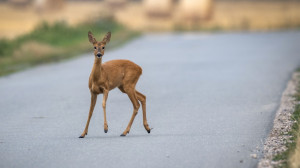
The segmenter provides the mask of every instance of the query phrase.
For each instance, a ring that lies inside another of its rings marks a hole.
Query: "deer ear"
[[[92,33],[91,32],[90,30],[88,33],[89,42],[93,44],[97,43],[97,42]]]
[[[110,42],[111,34],[111,32],[108,32],[104,37],[102,41],[102,42],[106,43],[105,44]]]

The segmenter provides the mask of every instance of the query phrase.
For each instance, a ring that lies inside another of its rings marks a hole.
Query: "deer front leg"
[[[108,90],[104,90],[103,93],[103,99],[102,104],[104,115],[104,132],[107,133],[108,131],[108,127],[106,117],[106,103],[108,95]]]
[[[89,126],[90,120],[92,116],[96,102],[97,98],[97,94],[91,93],[91,103],[89,113],[88,119],[86,125],[86,126],[83,132],[79,138],[84,138],[85,136],[85,134],[86,136],[88,132],[88,128]]]
[[[133,88],[132,90],[131,90],[128,92],[126,92],[130,99],[133,105],[133,109],[134,108],[132,116],[130,121],[126,129],[125,130],[120,136],[126,136],[127,132],[128,134],[130,130],[135,117],[137,114],[138,110],[140,106],[140,105],[136,96],[135,91]]]

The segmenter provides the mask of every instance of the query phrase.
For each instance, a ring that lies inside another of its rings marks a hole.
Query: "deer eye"
[[[96,47],[93,48],[96,49]]]
[[[102,47],[102,49],[105,49],[105,47]]]

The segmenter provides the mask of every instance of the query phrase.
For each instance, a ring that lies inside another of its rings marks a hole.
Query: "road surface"
[[[267,33],[164,34],[151,34],[145,35],[116,50],[105,52],[104,61],[115,59],[129,59],[140,65],[143,69],[143,73],[137,85],[137,90],[147,95],[147,112],[149,125],[154,128],[150,135],[144,130],[142,122],[142,112],[140,108],[129,135],[125,137],[119,137],[127,125],[132,114],[132,106],[127,96],[116,89],[109,93],[107,105],[107,117],[109,129],[106,135],[103,130],[103,113],[101,105],[102,94],[98,99],[91,122],[88,135],[83,139],[78,138],[84,128],[87,119],[90,102],[90,96],[88,88],[88,79],[93,63],[93,57],[91,53],[72,60],[40,66],[0,78],[0,167],[40,168],[57,167],[71,168],[76,167],[125,168],[199,168],[210,168],[255,167],[259,160],[251,158],[249,154],[256,153],[260,158],[263,141],[272,127],[273,118],[280,101],[281,94],[295,69],[300,66],[300,32],[274,32]]]

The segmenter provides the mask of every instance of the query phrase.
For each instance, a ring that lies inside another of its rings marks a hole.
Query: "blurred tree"
[[[184,19],[193,20],[207,20],[211,18],[213,13],[213,0],[181,0],[180,3],[180,12],[181,12]]]
[[[173,1],[171,0],[144,0],[144,6],[146,14],[151,17],[167,17],[171,15],[173,6]]]
[[[113,10],[116,10],[124,7],[128,2],[128,0],[105,0],[110,8]]]
[[[33,0],[7,0],[11,5],[16,6],[22,6],[20,7],[25,6],[26,6],[30,4],[32,1]]]
[[[65,0],[34,0],[34,4],[36,9],[38,12],[42,12],[50,10],[58,10],[62,9],[65,5]]]

